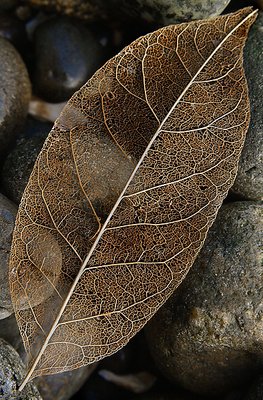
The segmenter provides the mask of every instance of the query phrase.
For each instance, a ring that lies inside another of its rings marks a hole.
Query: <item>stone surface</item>
[[[239,388],[249,380],[263,364],[263,309],[262,286],[263,281],[262,254],[263,205],[251,202],[237,202],[225,205],[220,210],[216,221],[208,234],[207,240],[196,261],[185,280],[168,302],[160,310],[146,328],[147,337],[151,352],[157,366],[167,378],[191,391],[212,396],[225,394],[232,389]]]
[[[17,352],[4,340],[0,338],[0,396],[1,400],[41,400],[41,397],[36,387],[33,383],[28,383],[22,392],[18,392],[18,388],[25,374],[25,368]]]
[[[244,65],[248,82],[250,96],[251,110],[251,121],[243,151],[240,159],[237,177],[231,190],[247,199],[258,200],[263,198],[263,114],[262,110],[263,88],[263,76],[262,72],[263,58],[263,12],[260,12],[258,18],[251,28],[244,53]]]
[[[263,372],[253,383],[248,391],[244,397],[242,397],[242,400],[262,400],[263,398]]]
[[[11,202],[4,196],[0,193],[0,289],[1,287],[0,296],[0,319],[8,317],[13,311],[12,306],[9,289],[8,274],[8,261],[11,243],[12,238],[12,234],[17,210],[16,206]]]
[[[27,139],[21,139],[19,142],[8,155],[4,163],[1,174],[1,184],[5,194],[15,203],[18,205],[20,202],[23,192],[25,188],[34,165],[36,159],[43,145],[44,139],[40,137],[35,137]]]
[[[11,43],[0,37],[0,120],[0,156],[2,156],[11,142],[12,142],[19,128],[23,123],[26,116],[31,93],[31,86],[26,68],[20,56]]]
[[[126,0],[87,0],[83,1],[79,0],[70,0],[66,1],[60,0],[27,0],[31,4],[47,7],[69,15],[87,19],[102,18],[108,17],[117,20],[122,20],[131,18],[136,19],[140,18],[150,22],[162,25],[166,25],[180,21],[187,21],[193,19],[202,19],[220,14],[228,4],[230,0],[167,0],[137,0],[130,2]]]
[[[103,48],[89,30],[80,23],[65,17],[56,17],[46,21],[38,26],[35,32],[34,40],[36,63],[35,67],[34,78],[35,90],[39,96],[51,102],[59,102],[67,100],[71,95],[83,85],[102,64],[103,58]]]

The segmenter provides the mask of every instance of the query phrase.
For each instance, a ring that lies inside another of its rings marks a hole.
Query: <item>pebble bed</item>
[[[250,5],[259,8],[259,16],[252,28],[244,51],[244,64],[250,93],[251,109],[251,121],[236,180],[209,233],[204,246],[186,279],[175,293],[141,332],[117,353],[95,365],[87,366],[70,372],[36,378],[18,395],[17,388],[24,374],[26,356],[12,309],[8,281],[8,259],[17,209],[36,158],[55,120],[66,101],[110,58],[126,45],[140,36],[165,25],[210,17],[237,10],[241,4],[236,0],[210,0],[205,1],[183,0],[137,0],[133,2],[122,0],[70,0],[0,0],[0,310],[0,399],[71,400],[257,400],[263,399],[263,269],[262,265],[263,197],[263,18],[263,4],[261,0],[242,2],[242,6]]]

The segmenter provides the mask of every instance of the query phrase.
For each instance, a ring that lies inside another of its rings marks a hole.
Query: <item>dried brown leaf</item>
[[[247,87],[242,65],[242,52],[249,27],[257,16],[249,7],[236,13],[212,19],[166,27],[138,39],[108,62],[72,97],[51,131],[37,160],[19,209],[14,235],[10,263],[10,282],[14,308],[24,343],[30,358],[29,372],[21,388],[33,377],[70,370],[96,361],[117,351],[147,322],[185,277],[204,241],[207,233],[235,177],[239,158],[249,121],[249,105]]]

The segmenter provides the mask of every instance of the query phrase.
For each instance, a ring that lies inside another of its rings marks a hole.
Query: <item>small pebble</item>
[[[37,94],[44,99],[51,102],[61,102],[66,100],[87,81],[98,68],[102,65],[103,59],[103,48],[99,43],[91,32],[79,22],[65,17],[56,17],[46,21],[38,26],[34,34],[35,57],[34,86]]]

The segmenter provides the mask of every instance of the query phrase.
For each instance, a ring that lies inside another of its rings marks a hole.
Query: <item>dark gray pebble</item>
[[[238,202],[225,205],[220,210],[216,221],[210,230],[204,246],[185,280],[169,301],[160,310],[147,327],[146,331],[151,352],[156,364],[165,376],[173,382],[178,383],[189,390],[210,396],[227,394],[231,390],[242,388],[263,365],[263,334],[262,316],[263,304],[262,293],[263,273],[262,264],[263,234],[263,205],[251,202]]]
[[[83,85],[102,64],[103,60],[103,48],[90,31],[79,22],[65,17],[55,17],[39,25],[35,31],[34,40],[36,62],[34,76],[34,81],[35,89],[39,96],[50,102],[59,102],[67,100],[71,95]]]
[[[24,63],[16,50],[11,43],[0,37],[0,121],[0,155],[2,157],[8,147],[14,140],[19,129],[23,125],[28,109],[29,102],[31,94],[31,87],[27,71]]]

